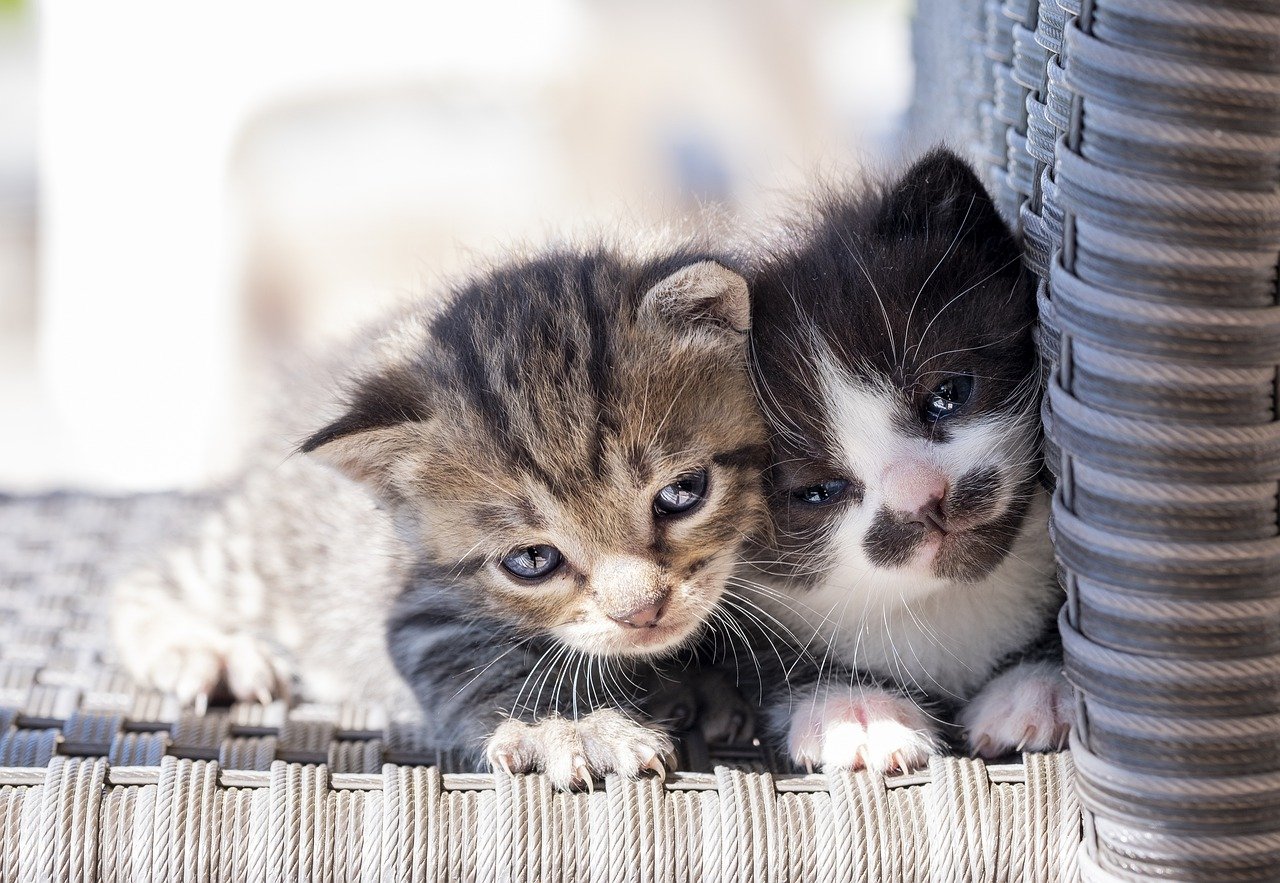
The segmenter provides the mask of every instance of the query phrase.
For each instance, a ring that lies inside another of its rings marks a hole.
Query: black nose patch
[[[864,538],[863,545],[868,559],[878,567],[887,568],[901,567],[911,560],[928,532],[926,526],[901,513],[896,513],[883,506],[876,514]]]
[[[1001,498],[1001,480],[999,470],[993,466],[968,472],[954,483],[944,502],[945,513],[948,519],[970,522],[977,522],[994,516],[1000,507]]]

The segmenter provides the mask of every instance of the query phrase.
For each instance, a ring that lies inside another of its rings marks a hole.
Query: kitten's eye
[[[509,573],[522,579],[531,580],[541,580],[552,574],[562,564],[562,556],[558,549],[549,545],[533,545],[515,549],[502,560],[502,567]]]
[[[922,410],[922,418],[928,422],[937,422],[951,416],[971,398],[975,382],[974,377],[970,375],[957,375],[940,382],[926,397]]]
[[[681,476],[675,481],[661,489],[655,497],[653,503],[655,514],[662,516],[682,515],[691,511],[704,499],[708,481],[706,469],[700,469]]]
[[[843,479],[830,479],[793,491],[792,498],[807,505],[820,506],[834,502],[842,497],[850,485],[850,481]]]

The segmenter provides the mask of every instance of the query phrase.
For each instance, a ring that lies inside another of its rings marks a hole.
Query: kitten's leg
[[[707,743],[735,745],[750,742],[755,734],[758,706],[745,697],[742,690],[725,672],[709,668],[699,673],[693,686],[698,703],[698,725]]]
[[[790,702],[775,706],[773,716],[778,729],[785,735],[787,749],[794,762],[806,768],[868,769],[874,772],[905,771],[924,766],[929,757],[941,751],[942,743],[936,722],[912,699],[898,691],[876,685],[828,683],[824,685],[796,691]]]
[[[645,714],[652,719],[678,731],[699,730],[707,743],[735,745],[748,742],[754,737],[758,705],[748,700],[729,674],[716,668],[695,666],[684,672],[654,676],[650,694],[644,703]]]
[[[452,747],[481,749],[491,768],[517,772],[542,771],[550,776],[557,787],[566,788],[611,774],[633,777],[647,770],[661,773],[674,758],[672,741],[664,730],[613,707],[601,707],[602,700],[611,695],[606,684],[580,682],[582,657],[563,653],[561,644],[532,643],[476,616],[472,606],[460,601],[454,592],[421,585],[404,593],[388,623],[389,646],[398,670],[412,688],[438,743]]]
[[[991,759],[1016,751],[1045,751],[1062,749],[1073,723],[1074,705],[1071,686],[1062,673],[1060,661],[1042,660],[1016,664],[995,677],[982,688],[961,712],[960,723],[964,727],[967,745],[973,754]]]
[[[674,761],[674,747],[667,734],[640,723],[617,710],[601,708],[575,721],[556,715],[532,724],[510,719],[500,724],[486,745],[486,756],[492,768],[515,772],[544,771],[557,788],[567,789],[576,785],[590,788],[594,779],[611,774],[634,777],[647,770],[665,776],[666,766]]]
[[[115,585],[111,613],[111,632],[118,656],[131,675],[141,683],[176,695],[184,704],[204,699],[223,685],[238,700],[266,702],[287,694],[291,675],[285,659],[266,642],[244,632],[229,629],[219,623],[226,617],[206,608],[223,598],[223,588],[209,581],[209,575],[191,566],[191,550],[180,549],[168,555],[159,566],[136,571]]]

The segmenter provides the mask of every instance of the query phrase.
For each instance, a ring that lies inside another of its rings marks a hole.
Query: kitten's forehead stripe
[[[732,450],[719,452],[713,455],[712,460],[715,464],[736,469],[748,469],[757,470],[762,468],[768,461],[769,452],[767,446],[754,444],[740,447]]]

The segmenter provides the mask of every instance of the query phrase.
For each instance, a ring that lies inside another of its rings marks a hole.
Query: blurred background
[[[251,431],[250,403],[272,356],[294,347],[323,345],[388,304],[515,242],[537,242],[567,231],[651,226],[710,202],[755,217],[815,175],[846,174],[897,150],[910,90],[908,0],[365,0],[359,4],[269,0],[190,4],[161,0],[0,0],[0,493],[76,487],[118,491],[201,486],[227,475]]]

